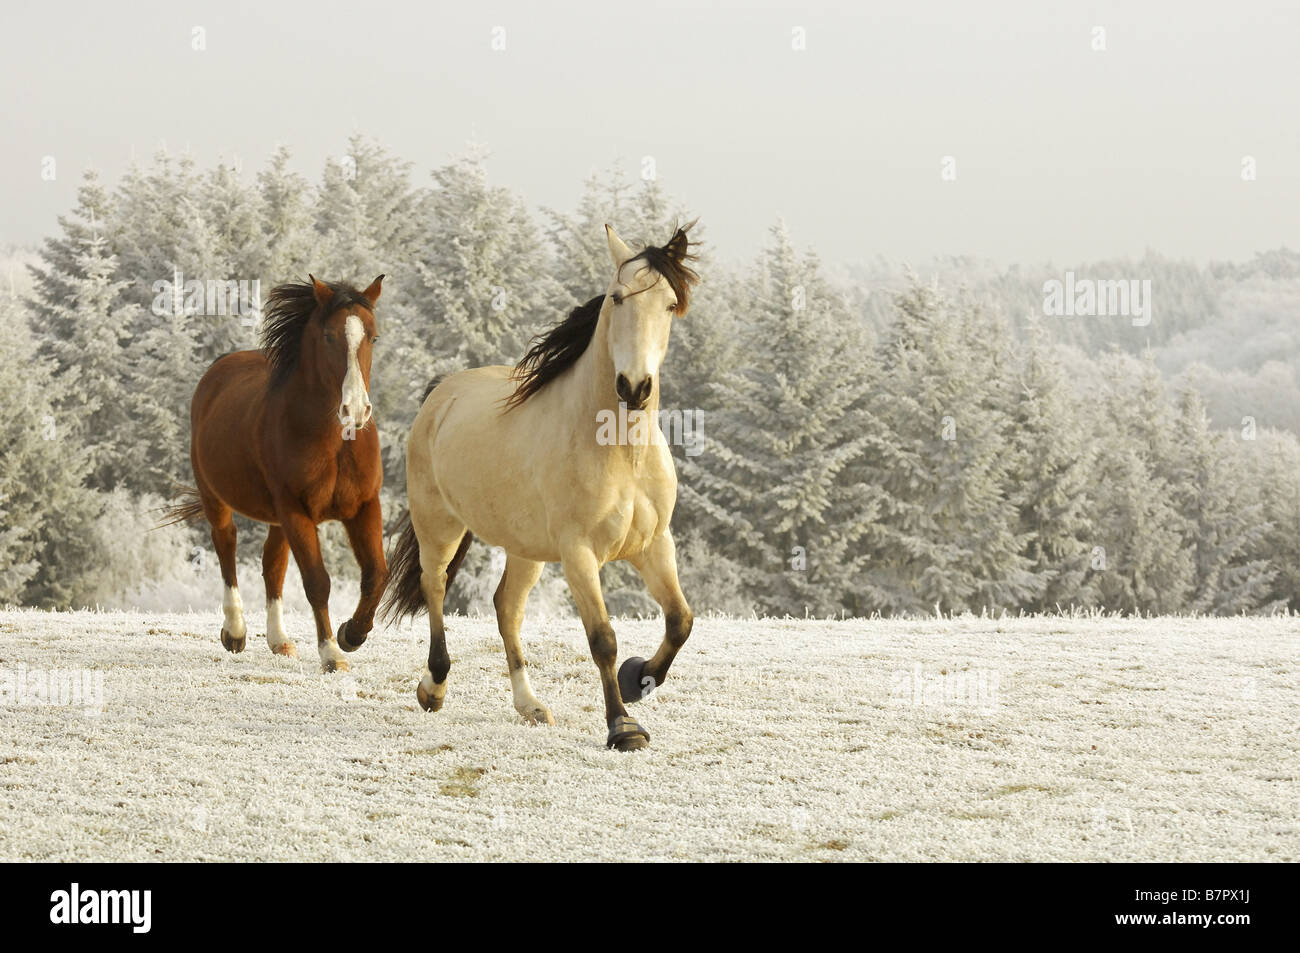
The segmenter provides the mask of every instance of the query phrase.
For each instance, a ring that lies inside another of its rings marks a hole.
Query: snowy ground
[[[320,676],[306,617],[289,618],[303,664],[271,656],[251,612],[248,651],[231,657],[218,644],[219,613],[188,615],[0,612],[0,785],[4,793],[0,860],[1124,860],[1300,860],[1300,744],[1296,664],[1300,619],[1160,620],[1072,619],[831,622],[700,619],[668,685],[633,711],[653,735],[649,750],[624,755],[605,750],[598,679],[575,621],[524,623],[536,694],[555,711],[556,728],[529,728],[513,712],[500,641],[490,618],[450,620],[451,684],[444,711],[428,715],[418,708],[413,689],[425,655],[424,623],[372,634],[348,676]],[[103,695],[86,704],[40,705],[29,689],[53,669],[88,669],[91,689],[102,672]],[[622,655],[649,654],[660,637],[658,621],[616,623]]]

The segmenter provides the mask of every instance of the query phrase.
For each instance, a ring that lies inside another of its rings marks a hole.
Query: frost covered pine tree
[[[1244,471],[1238,447],[1224,432],[1212,430],[1201,395],[1189,388],[1182,388],[1177,397],[1177,437],[1172,443],[1174,452],[1167,465],[1175,502],[1186,523],[1186,546],[1193,555],[1194,575],[1190,609],[1211,614],[1232,614],[1256,611],[1268,605],[1270,590],[1278,572],[1266,559],[1250,557],[1273,527],[1266,519],[1258,485],[1242,479]]]
[[[253,308],[260,303],[253,300],[251,281],[260,280],[269,254],[264,231],[260,191],[241,181],[237,168],[221,163],[206,178],[202,199],[203,215],[213,241],[213,272],[207,276],[215,293],[221,284],[224,295],[212,294],[213,300],[204,300],[215,357],[233,350],[259,347],[259,314]]]
[[[1270,428],[1255,431],[1253,421],[1236,439],[1244,478],[1257,488],[1263,508],[1262,517],[1268,529],[1252,545],[1248,554],[1249,558],[1265,560],[1275,573],[1263,611],[1300,611],[1300,534],[1295,531],[1300,525],[1300,442],[1293,433]]]
[[[130,383],[134,397],[133,413],[133,459],[132,482],[134,488],[166,498],[174,496],[177,483],[187,484],[190,471],[189,435],[190,431],[189,406],[194,388],[210,362],[194,338],[194,318],[186,313],[184,307],[174,307],[147,320],[143,330],[131,340],[129,348]]]
[[[529,339],[559,322],[577,301],[568,301],[559,285],[549,275],[550,257],[524,202],[506,188],[490,186],[484,165],[485,152],[473,149],[434,171],[435,187],[430,197],[428,226],[418,261],[420,298],[428,306],[429,325],[423,330],[422,341],[436,340],[438,356],[434,374],[489,364],[512,364],[520,358]]]
[[[1096,396],[1100,403],[1091,435],[1097,462],[1092,483],[1091,520],[1097,535],[1090,573],[1099,604],[1110,611],[1165,613],[1186,609],[1192,589],[1195,570],[1191,552],[1184,546],[1188,533],[1162,470],[1175,453],[1171,438],[1174,428],[1172,413],[1158,370],[1148,361],[1142,361],[1117,351],[1103,357],[1104,392]]]
[[[1029,535],[1018,527],[1019,503],[1014,486],[1015,444],[1010,435],[1009,404],[1008,337],[1005,327],[972,307],[953,305],[935,289],[915,283],[897,299],[898,316],[881,347],[882,372],[870,399],[869,445],[856,472],[860,480],[883,493],[879,516],[868,527],[870,564],[859,583],[865,606],[879,611],[919,613],[1014,608],[1042,591],[1025,554]]]
[[[413,261],[422,237],[427,216],[425,192],[414,187],[410,180],[410,163],[395,157],[383,147],[358,134],[350,137],[346,154],[328,159],[318,192],[315,213],[315,228],[319,238],[316,261],[311,266],[316,277],[332,281],[363,282],[362,288],[379,273],[401,274],[410,281],[404,266]]]
[[[83,574],[102,564],[102,554],[95,552],[92,529],[99,507],[96,494],[85,486],[92,460],[56,403],[69,378],[56,380],[51,359],[40,354],[40,340],[28,330],[29,317],[13,297],[5,294],[0,301],[0,361],[6,367],[22,367],[22,373],[0,375],[0,405],[7,409],[0,423],[0,551],[0,601],[27,605],[66,606],[76,601]]]
[[[265,257],[259,266],[264,298],[274,285],[291,280],[301,280],[314,266],[312,262],[316,240],[313,222],[313,193],[306,179],[290,169],[290,151],[283,146],[278,146],[267,167],[258,173],[257,186],[260,197],[262,242],[265,248]]]
[[[156,296],[155,284],[160,281],[203,280],[219,276],[217,242],[210,229],[203,204],[204,182],[191,155],[175,157],[160,149],[148,169],[133,164],[124,175],[114,194],[115,207],[106,236],[119,263],[119,275],[130,284],[125,298],[148,310]]]
[[[847,479],[848,468],[865,446],[860,400],[869,386],[870,357],[841,298],[824,280],[815,257],[798,257],[783,224],[778,223],[742,306],[749,318],[737,351],[743,362],[718,368],[713,395],[719,410],[709,418],[700,455],[681,459],[680,499],[702,519],[706,541],[719,557],[743,568],[753,599],[768,612],[798,616],[836,614],[848,607],[849,587],[864,557],[862,540],[875,508],[871,488]]]
[[[61,243],[48,243],[42,253],[43,267],[36,268],[34,310],[45,331],[40,353],[52,361],[58,387],[57,410],[71,432],[90,454],[90,486],[106,489],[129,480],[133,467],[132,429],[129,351],[132,338],[142,327],[140,307],[121,301],[128,282],[117,278],[117,259],[110,253],[100,217],[93,204],[103,196],[92,177],[81,190],[79,209]]]
[[[611,166],[601,172],[592,174],[586,179],[577,209],[572,213],[544,210],[549,222],[546,232],[557,251],[553,274],[571,300],[580,303],[601,292],[608,284],[610,265],[604,225],[611,223],[633,249],[649,244],[661,245],[669,239],[675,226],[688,220],[684,209],[669,198],[656,175],[633,182],[620,166]],[[692,239],[699,240],[702,232],[692,231]]]
[[[1008,477],[1017,491],[1020,535],[1026,540],[1029,571],[1041,584],[1040,594],[1026,597],[1025,608],[1044,611],[1092,604],[1091,588],[1088,583],[1093,533],[1088,512],[1088,492],[1093,470],[1093,451],[1081,424],[1079,408],[1064,381],[1063,373],[1039,324],[1031,327],[1017,375],[1011,434],[1016,446],[1015,467]]]

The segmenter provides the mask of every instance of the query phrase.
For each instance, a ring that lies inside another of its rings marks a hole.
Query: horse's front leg
[[[642,555],[631,561],[642,577],[651,595],[662,608],[665,618],[665,636],[658,650],[649,661],[636,657],[628,658],[619,669],[618,677],[622,699],[628,703],[639,701],[664,682],[674,658],[691,633],[693,622],[693,614],[680,588],[676,563],[675,544],[669,531],[655,539]]]
[[[604,604],[599,575],[599,562],[590,548],[577,546],[567,549],[562,558],[565,575],[585,628],[591,652],[600,674],[605,704],[605,712],[608,729],[607,746],[626,751],[644,748],[649,742],[649,735],[638,723],[627,715],[621,696],[615,669],[617,657],[617,642]]]
[[[316,525],[306,513],[292,501],[281,501],[277,506],[280,525],[288,542],[303,579],[304,589],[314,617],[322,669],[326,673],[350,670],[349,666],[335,640],[328,615],[328,601],[330,590],[330,580],[321,555]]]
[[[379,498],[375,497],[365,502],[353,518],[343,521],[354,554],[361,570],[361,591],[358,604],[351,618],[341,623],[337,635],[338,646],[345,652],[353,652],[364,643],[373,626],[373,616],[385,589],[387,578],[387,571],[383,546],[382,516]]]

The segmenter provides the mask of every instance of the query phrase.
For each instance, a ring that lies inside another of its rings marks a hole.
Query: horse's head
[[[372,346],[377,339],[374,307],[381,294],[382,274],[360,293],[346,286],[326,284],[309,275],[317,308],[305,330],[302,345],[303,355],[317,371],[324,385],[341,393],[337,414],[341,424],[359,429],[365,426],[374,415],[368,394],[371,366]]]
[[[615,271],[606,293],[609,347],[614,371],[613,386],[619,398],[631,409],[643,409],[652,397],[661,364],[667,350],[673,317],[686,314],[691,287],[698,281],[698,275],[686,264],[696,257],[690,253],[687,232],[691,225],[677,229],[667,244],[661,247],[650,246],[636,254],[622,241],[611,226],[606,225],[608,246]]]

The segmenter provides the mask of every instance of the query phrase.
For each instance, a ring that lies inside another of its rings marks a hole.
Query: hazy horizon
[[[415,183],[474,140],[490,148],[489,175],[536,207],[572,208],[587,174],[617,162],[635,180],[649,155],[666,190],[703,218],[715,253],[728,260],[753,254],[779,215],[797,241],[833,264],[967,255],[998,262],[1078,262],[1156,252],[1197,261],[1247,259],[1257,251],[1299,245],[1300,142],[1290,121],[1300,112],[1292,62],[1300,12],[1278,3],[1239,4],[1228,17],[1210,4],[1153,3],[1138,11],[1102,2],[1085,14],[1011,2],[992,15],[950,1],[868,11],[851,4],[663,4],[653,9],[572,3],[559,10],[508,2],[473,8],[288,3],[280,5],[147,3],[125,14],[83,3],[6,10],[1,16],[11,38],[3,121],[11,148],[0,156],[0,242],[28,245],[55,231],[88,164],[112,186],[134,158],[146,162],[159,147],[192,152],[202,167],[239,158],[247,179],[265,164],[278,142],[292,149],[295,169],[317,182],[326,157],[343,154],[349,134],[361,131],[412,163]],[[1242,181],[1242,157],[1254,156],[1258,179]],[[943,156],[955,158],[956,181],[941,179]],[[46,155],[58,163],[54,182],[40,177]],[[1105,28],[1105,52],[1092,50],[1097,26]],[[795,27],[805,30],[806,49],[795,51]],[[202,28],[205,49],[193,49],[194,28]]]

